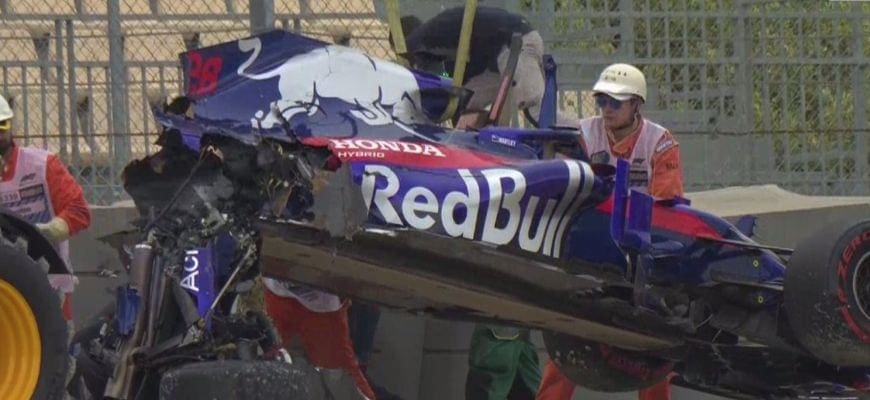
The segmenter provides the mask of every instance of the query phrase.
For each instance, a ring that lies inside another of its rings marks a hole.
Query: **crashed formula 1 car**
[[[189,248],[217,248],[219,225],[256,236],[257,262],[263,275],[292,280],[352,297],[438,317],[490,322],[543,330],[549,354],[565,374],[577,384],[598,391],[627,391],[649,386],[674,373],[673,384],[736,398],[862,398],[870,382],[870,219],[812,229],[807,239],[793,250],[759,244],[750,239],[751,228],[693,209],[684,198],[657,200],[627,188],[628,165],[591,165],[573,130],[555,127],[555,65],[547,58],[547,88],[538,130],[486,127],[477,131],[450,131],[428,122],[440,118],[450,101],[463,97],[447,79],[368,57],[356,51],[284,32],[276,31],[181,54],[187,95],[154,110],[164,130],[161,151],[127,166],[125,185],[147,223],[142,233],[160,231],[164,240],[150,242],[159,256],[178,265]],[[190,339],[157,350],[153,339],[136,352],[183,357]],[[202,285],[186,266],[162,272],[175,285]],[[236,288],[236,276],[230,272],[219,287]]]

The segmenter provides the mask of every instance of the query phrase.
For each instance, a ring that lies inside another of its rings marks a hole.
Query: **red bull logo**
[[[561,251],[561,242],[571,218],[592,190],[594,174],[588,164],[572,160],[560,160],[563,175],[567,171],[567,179],[560,179],[562,185],[555,193],[562,193],[556,199],[533,193],[543,184],[538,182],[533,190],[522,170],[510,168],[489,168],[474,172],[468,169],[456,169],[453,176],[463,182],[464,190],[453,190],[438,196],[434,187],[421,185],[403,186],[402,178],[388,165],[365,165],[361,185],[363,197],[370,212],[376,212],[387,224],[402,225],[421,230],[440,230],[452,237],[481,241],[497,245],[515,244],[523,250],[558,258]],[[484,185],[477,180],[480,176]]]

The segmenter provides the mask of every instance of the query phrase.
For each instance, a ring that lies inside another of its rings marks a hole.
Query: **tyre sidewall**
[[[0,259],[4,259],[4,267],[0,268],[0,280],[6,281],[18,290],[27,302],[34,314],[40,335],[41,353],[41,369],[36,389],[33,396],[34,399],[62,399],[69,366],[68,337],[68,327],[62,316],[59,296],[50,286],[46,274],[39,265],[24,253],[13,247],[6,244],[0,244]]]
[[[796,338],[809,352],[826,362],[836,365],[864,365],[870,358],[870,320],[860,311],[852,284],[859,262],[870,250],[870,219],[858,222],[846,221],[832,224],[810,235],[797,245],[786,270],[785,289],[785,305],[790,325]]]
[[[849,330],[863,343],[870,345],[870,318],[865,314],[868,310],[861,311],[861,307],[858,302],[858,293],[855,292],[853,282],[858,271],[859,261],[867,262],[864,257],[870,253],[870,229],[860,230],[861,226],[857,226],[840,239],[831,264],[837,267],[832,279],[835,285],[836,300],[840,308],[840,313]]]

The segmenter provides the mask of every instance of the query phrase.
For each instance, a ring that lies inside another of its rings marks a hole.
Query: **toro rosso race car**
[[[435,124],[453,100],[461,104],[467,93],[454,89],[447,78],[410,69],[345,48],[285,32],[278,31],[182,53],[186,95],[153,109],[164,130],[159,152],[132,163],[125,172],[125,185],[142,214],[188,222],[175,224],[179,237],[194,230],[203,241],[204,222],[219,214],[257,226],[260,273],[368,301],[443,318],[488,322],[543,330],[547,350],[563,373],[577,384],[598,391],[627,391],[649,386],[671,374],[673,384],[736,398],[864,398],[870,378],[870,218],[814,229],[794,250],[754,243],[750,218],[732,222],[693,208],[685,198],[655,199],[628,188],[629,165],[595,165],[586,157],[575,130],[555,127],[556,65],[547,57],[547,85],[538,130],[488,127],[473,131],[452,131]]]

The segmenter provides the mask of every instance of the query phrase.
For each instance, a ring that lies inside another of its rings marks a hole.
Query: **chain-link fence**
[[[588,92],[604,65],[618,61],[632,62],[645,70],[650,88],[645,114],[674,130],[681,142],[688,190],[769,182],[809,194],[870,194],[870,150],[867,125],[870,87],[870,3],[731,0],[480,0],[480,4],[494,5],[525,14],[540,31],[559,64],[562,106],[584,116],[595,112]],[[179,52],[249,35],[251,23],[274,20],[275,27],[361,48],[373,56],[391,58],[382,0],[190,0],[183,2],[160,0],[0,0],[0,90],[15,101],[17,141],[58,152],[85,188],[92,204],[106,204],[124,197],[119,174],[127,161],[151,151],[158,130],[148,110],[148,98],[180,92]],[[462,4],[462,0],[401,0],[401,12],[426,18],[447,7]]]
[[[851,195],[870,194],[870,45],[870,1],[719,0],[479,0],[479,4],[500,7],[525,15],[543,35],[548,51],[554,55],[558,64],[562,106],[585,116],[596,113],[589,91],[603,68],[613,62],[627,62],[639,66],[646,74],[650,95],[643,114],[675,131],[680,141],[688,191],[735,185],[774,184],[806,194]],[[402,0],[403,13],[412,13],[425,20],[446,7],[461,5],[463,0]],[[384,0],[375,0],[382,16]]]
[[[247,35],[248,28],[247,2],[189,1],[185,2],[76,0],[69,1],[21,0],[0,2],[3,37],[0,49],[3,92],[13,100],[16,116],[14,130],[16,140],[23,144],[43,147],[59,154],[86,190],[88,200],[93,204],[107,204],[124,197],[120,182],[120,171],[129,159],[151,151],[158,130],[147,108],[147,97],[179,92],[178,54],[190,46],[217,42]]]
[[[251,5],[270,8],[276,27],[291,30],[328,41],[342,41],[365,49],[375,56],[390,58],[386,25],[377,19],[371,1],[357,0],[304,1],[190,0],[184,2],[155,0],[0,0],[0,91],[10,99],[16,114],[14,134],[20,144],[41,147],[59,154],[85,189],[91,204],[108,204],[125,197],[119,174],[129,160],[153,151],[158,130],[149,111],[149,99],[179,93],[181,88],[178,54],[188,49],[220,43],[249,35],[252,16]]]
[[[693,190],[734,185],[776,183],[792,190],[812,194],[870,194],[870,152],[868,128],[870,81],[870,2],[825,2],[730,0],[527,0],[513,6],[528,15],[542,30],[552,52],[556,54],[565,89],[589,90],[602,67],[619,60],[641,66],[647,77],[650,94],[645,109],[648,116],[671,128],[681,139],[688,189]],[[590,103],[581,112],[593,111]]]

